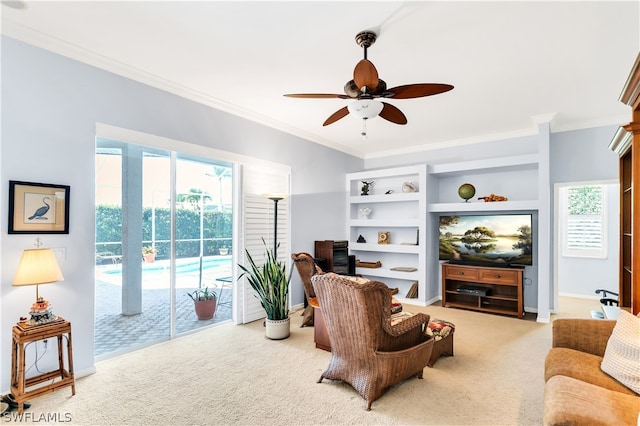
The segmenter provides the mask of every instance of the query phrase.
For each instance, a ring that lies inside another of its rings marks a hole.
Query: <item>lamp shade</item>
[[[263,194],[264,197],[269,199],[272,200],[282,200],[286,198],[287,198],[288,194],[286,193],[277,193],[273,192],[275,193],[267,193]]]
[[[348,105],[348,109],[350,113],[355,115],[360,118],[364,119],[368,119],[373,118],[379,115],[383,108],[383,104],[381,102],[369,99],[362,99],[354,102]]]
[[[60,269],[55,256],[51,249],[47,248],[37,248],[35,249],[28,249],[24,250],[13,282],[13,286],[35,285],[53,283],[64,280],[63,276]]]

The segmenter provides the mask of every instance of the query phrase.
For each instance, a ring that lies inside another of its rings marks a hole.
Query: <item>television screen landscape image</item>
[[[439,259],[458,263],[483,264],[499,266],[518,265],[532,265],[532,216],[528,214],[510,214],[500,215],[489,214],[485,215],[474,215],[440,216],[439,227]]]

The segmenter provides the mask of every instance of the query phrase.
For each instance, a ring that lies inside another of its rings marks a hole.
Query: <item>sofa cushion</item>
[[[602,371],[608,374],[640,395],[640,318],[635,316],[625,310],[620,310],[617,321],[607,345],[601,366]]]
[[[602,361],[602,357],[588,353],[568,348],[559,347],[550,349],[545,360],[545,382],[555,376],[566,376],[614,391],[634,395],[633,391],[602,371],[600,365]]]
[[[569,377],[559,375],[551,377],[546,383],[544,393],[544,404],[543,425],[549,425],[635,425],[640,411],[640,397],[611,391],[604,388]]]

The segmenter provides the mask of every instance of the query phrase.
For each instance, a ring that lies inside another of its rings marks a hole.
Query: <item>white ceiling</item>
[[[630,122],[631,109],[617,100],[640,49],[640,10],[638,1],[503,2],[457,1],[401,2],[360,1],[282,2],[157,1],[105,2],[3,1],[1,33],[302,137],[365,158],[536,133],[536,123],[553,117],[552,132]],[[415,83],[447,83],[456,86],[451,92],[418,99],[386,100],[404,111],[409,123],[403,127],[378,118],[368,120],[366,140],[361,137],[362,122],[351,115],[323,128],[324,119],[351,101],[339,99],[298,99],[282,97],[286,93],[340,93],[364,53],[353,39],[358,32],[371,29],[380,35],[367,54],[389,87]]]

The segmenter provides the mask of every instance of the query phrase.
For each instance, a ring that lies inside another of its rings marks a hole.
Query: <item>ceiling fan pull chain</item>
[[[361,135],[365,140],[368,139],[367,136],[366,130],[366,126],[367,118],[363,118],[363,128],[361,134]]]

